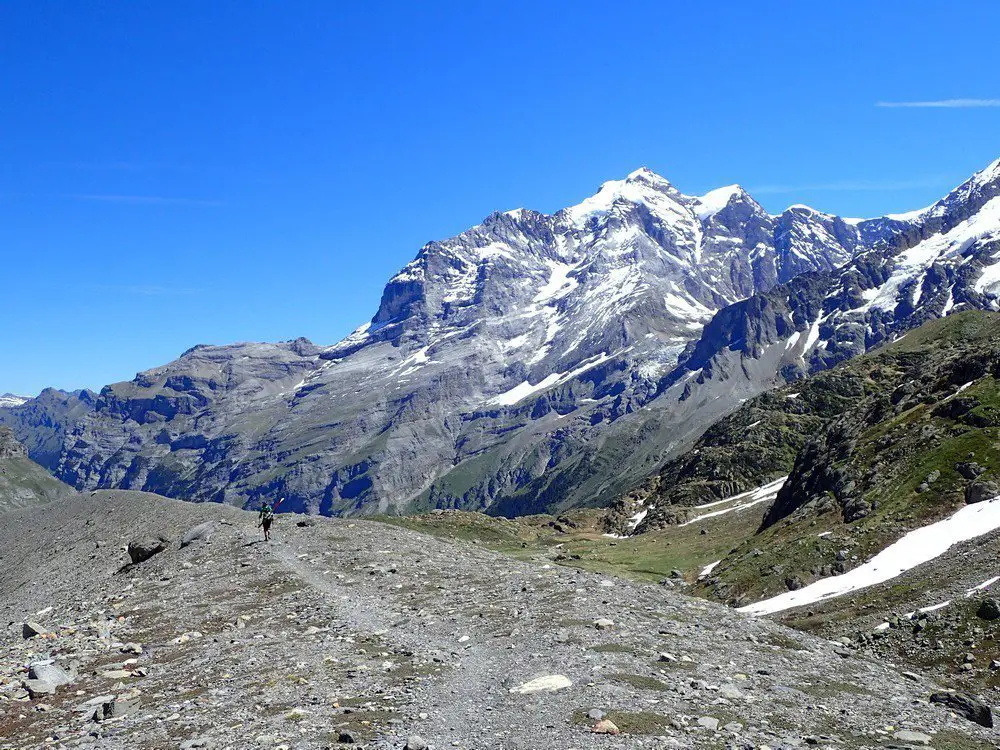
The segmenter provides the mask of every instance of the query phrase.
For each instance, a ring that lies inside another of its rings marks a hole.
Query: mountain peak
[[[978,184],[985,184],[1000,179],[1000,158],[998,158],[984,169],[976,174],[972,179]]]
[[[726,207],[733,199],[748,195],[738,183],[718,188],[696,198],[695,211],[701,221],[706,221]]]
[[[23,404],[30,399],[27,397],[9,393],[0,394],[0,408],[7,408],[19,406]]]
[[[642,167],[630,173],[625,179],[607,181],[602,184],[599,191],[579,204],[566,208],[559,212],[573,224],[581,228],[593,218],[605,215],[617,201],[622,200],[636,204],[645,204],[651,207],[664,201],[675,202],[679,194],[667,180],[646,167]]]
[[[626,175],[626,181],[631,182],[646,182],[652,184],[661,184],[669,187],[670,183],[663,177],[647,167],[643,166]]]

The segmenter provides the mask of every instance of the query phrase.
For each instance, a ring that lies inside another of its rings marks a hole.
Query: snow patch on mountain
[[[699,509],[704,509],[727,505],[728,507],[702,514],[688,520],[679,526],[685,526],[700,522],[706,519],[720,516],[736,511],[740,511],[768,502],[773,501],[788,478],[786,475],[778,479],[759,487],[722,500],[713,502],[699,506]]]
[[[823,601],[888,581],[947,552],[954,545],[983,535],[1000,528],[1000,496],[987,501],[962,507],[949,517],[910,532],[880,552],[868,562],[841,575],[821,579],[800,589],[784,593],[738,609],[752,615],[767,615]]]
[[[739,185],[730,185],[713,190],[696,199],[694,210],[699,219],[703,222],[707,222],[712,217],[724,209],[734,196],[740,195],[743,191]]]
[[[486,403],[490,405],[506,406],[513,405],[532,395],[564,383],[608,360],[610,357],[606,352],[602,352],[598,357],[587,361],[571,371],[560,373],[552,373],[537,383],[532,384],[528,381],[524,381],[510,389],[491,398]]]
[[[889,279],[878,288],[866,292],[866,305],[863,310],[873,308],[892,313],[899,303],[899,291],[907,283],[924,274],[931,265],[939,260],[956,258],[977,240],[1000,238],[1000,196],[987,202],[980,211],[945,233],[934,235],[897,255],[894,269]],[[1000,278],[1000,271],[995,264],[986,268],[976,285],[976,291],[982,291],[992,288]]]
[[[19,396],[9,393],[0,395],[0,408],[10,408],[19,406],[30,400],[28,397]]]

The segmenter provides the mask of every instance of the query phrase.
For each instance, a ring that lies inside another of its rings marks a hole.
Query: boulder
[[[218,526],[215,521],[210,520],[206,522],[199,524],[187,530],[182,537],[180,545],[182,549],[196,542],[207,542]]]
[[[599,618],[593,622],[594,627],[599,630],[606,630],[612,628],[614,624],[613,620],[606,618]]]
[[[701,727],[713,731],[717,731],[720,723],[718,719],[714,717],[702,717],[697,720],[697,724]]]
[[[911,745],[930,745],[932,737],[926,734],[916,731],[905,729],[896,732],[893,736],[898,741]]]
[[[138,564],[169,548],[170,540],[161,536],[159,537],[150,537],[131,541],[128,545],[127,550],[132,564]]]
[[[843,516],[845,521],[849,523],[865,517],[871,512],[872,507],[868,502],[863,499],[857,498],[848,498],[843,505]]]
[[[602,719],[595,724],[592,728],[592,732],[598,734],[616,735],[620,734],[620,729],[611,721],[607,719]]]
[[[966,504],[972,504],[982,502],[1000,496],[1000,486],[995,481],[979,479],[972,482],[967,486],[965,494]]]
[[[966,479],[973,480],[983,473],[987,470],[975,461],[970,461],[968,462],[960,462],[955,464],[955,470]]]
[[[518,694],[529,694],[545,692],[553,692],[571,687],[573,683],[564,675],[555,674],[539,677],[529,681],[510,689],[508,692]]]
[[[976,697],[966,693],[941,691],[934,693],[930,696],[930,702],[942,705],[956,714],[982,726],[989,728],[994,727],[991,709]]]
[[[105,712],[106,718],[118,718],[133,713],[141,707],[140,693],[137,689],[133,691],[116,696],[110,705],[110,710],[105,705]]]
[[[977,611],[978,617],[989,621],[1000,619],[1000,601],[993,598],[986,598],[981,602]]]
[[[404,750],[427,750],[428,746],[427,742],[417,735],[413,735],[408,738],[405,747],[404,745]]]
[[[51,695],[55,693],[56,689],[56,685],[47,681],[35,679],[28,679],[24,681],[24,685],[28,692],[31,698],[36,698],[45,695]]]
[[[22,635],[24,639],[29,639],[38,636],[44,636],[48,634],[48,631],[42,626],[35,622],[29,621],[22,624]]]
[[[57,687],[63,685],[70,684],[73,680],[72,676],[61,667],[51,660],[33,663],[29,667],[29,677],[33,680],[37,680],[52,684]]]

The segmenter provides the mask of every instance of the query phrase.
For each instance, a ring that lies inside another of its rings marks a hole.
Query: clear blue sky
[[[428,240],[454,235],[494,211],[526,206],[549,212],[578,201],[609,180],[646,164],[690,194],[738,181],[774,212],[798,201],[847,216],[864,216],[923,207],[1000,154],[1000,106],[999,78],[1000,2],[455,3],[234,2],[56,2],[7,0],[0,5],[0,240],[3,279],[0,390],[32,394],[45,386],[98,388],[174,358],[191,344],[306,337],[331,344],[374,314],[384,282]],[[939,102],[959,98],[981,106],[876,106],[880,102]]]

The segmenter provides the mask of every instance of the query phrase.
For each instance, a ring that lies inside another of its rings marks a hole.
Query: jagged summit
[[[695,212],[702,221],[706,221],[717,214],[733,201],[749,198],[748,194],[741,186],[734,184],[713,190],[696,199]]]
[[[31,446],[46,446],[45,464],[76,487],[125,487],[244,505],[277,491],[289,498],[287,508],[339,514],[454,506],[509,514],[608,498],[634,472],[646,471],[745,396],[858,353],[931,317],[966,307],[996,306],[1000,270],[985,243],[999,224],[992,202],[1000,191],[996,162],[913,221],[844,219],[799,206],[772,217],[736,184],[691,197],[645,167],[608,183],[583,202],[548,215],[524,208],[495,214],[455,237],[428,243],[388,282],[372,319],[334,347],[298,342],[205,348],[104,390],[94,399],[73,401],[74,420],[59,419],[70,401],[5,409]]]

